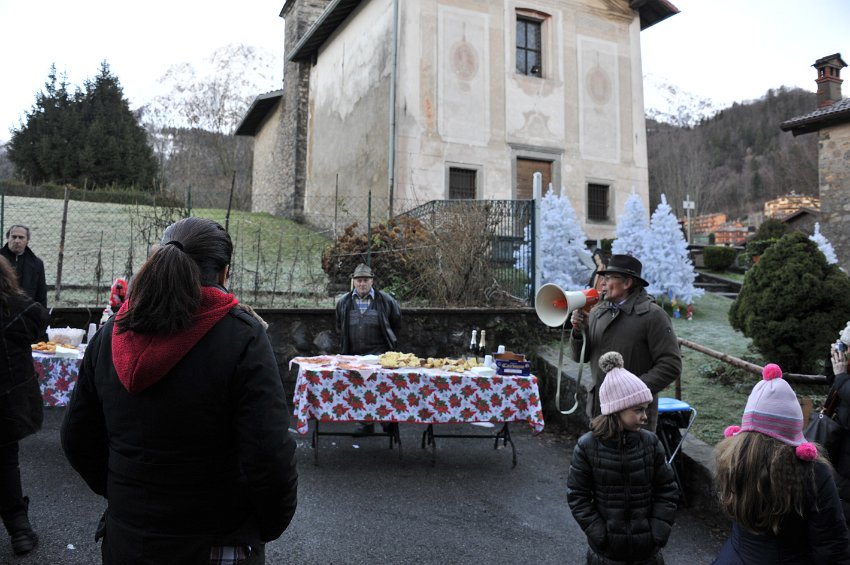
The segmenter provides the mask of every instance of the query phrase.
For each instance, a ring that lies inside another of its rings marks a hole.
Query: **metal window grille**
[[[592,183],[588,185],[587,193],[588,215],[588,220],[609,220],[608,210],[609,206],[609,185],[595,184]]]
[[[449,199],[476,199],[476,183],[477,171],[473,169],[466,169],[453,167],[449,169]]]
[[[541,30],[542,26],[540,21],[518,17],[516,31],[517,38],[516,53],[516,69],[518,73],[533,76],[542,77],[542,51]]]

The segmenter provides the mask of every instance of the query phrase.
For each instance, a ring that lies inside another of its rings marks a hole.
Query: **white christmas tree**
[[[813,235],[808,238],[816,243],[821,252],[824,254],[828,264],[837,264],[838,262],[833,246],[825,236],[820,232],[819,223],[815,223]]]
[[[641,260],[643,253],[643,246],[648,234],[648,214],[640,198],[634,190],[626,202],[623,213],[618,217],[614,235],[615,239],[612,245],[612,254],[622,254],[629,255]]]
[[[566,290],[576,290],[586,288],[591,273],[592,257],[585,244],[587,237],[581,228],[575,212],[567,197],[556,195],[550,186],[540,204],[540,238],[537,245],[537,259],[541,275],[541,284],[554,283]],[[529,245],[525,242],[514,254],[516,268],[524,269],[528,264],[529,258]],[[530,241],[531,237],[529,228],[526,228],[525,241]]]
[[[658,297],[666,297],[679,303],[691,304],[694,298],[703,294],[705,290],[694,287],[696,272],[693,264],[689,257],[685,238],[678,221],[667,203],[666,197],[662,194],[660,203],[652,215],[649,232],[641,259],[643,266],[643,278],[649,282],[648,292]]]

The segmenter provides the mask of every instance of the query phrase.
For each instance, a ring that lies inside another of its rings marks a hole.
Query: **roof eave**
[[[283,89],[274,91],[258,95],[252,103],[245,115],[235,130],[234,135],[239,136],[255,136],[265,118],[283,96]]]

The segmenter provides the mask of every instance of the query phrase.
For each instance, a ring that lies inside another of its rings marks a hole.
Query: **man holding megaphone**
[[[592,387],[588,393],[587,414],[590,419],[601,413],[598,391],[605,376],[599,367],[599,357],[609,351],[618,351],[623,355],[625,369],[638,376],[653,393],[653,401],[647,410],[648,422],[645,428],[655,432],[658,414],[658,393],[680,376],[682,366],[679,345],[669,317],[646,291],[647,282],[641,277],[642,263],[630,255],[612,255],[607,266],[597,273],[603,277],[604,301],[588,312],[580,308],[573,310],[571,317],[572,328],[570,339],[573,361],[580,361],[584,331],[586,338],[585,358],[592,370]]]

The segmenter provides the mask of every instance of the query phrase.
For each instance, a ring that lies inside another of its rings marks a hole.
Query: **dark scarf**
[[[121,382],[130,393],[140,392],[162,379],[210,329],[216,325],[238,302],[233,295],[212,287],[202,287],[201,292],[201,304],[195,313],[192,326],[169,335],[159,334],[141,334],[131,331],[117,333],[118,327],[116,323],[113,327],[112,346],[113,364]],[[119,310],[118,318],[128,309],[129,302],[125,301]]]

